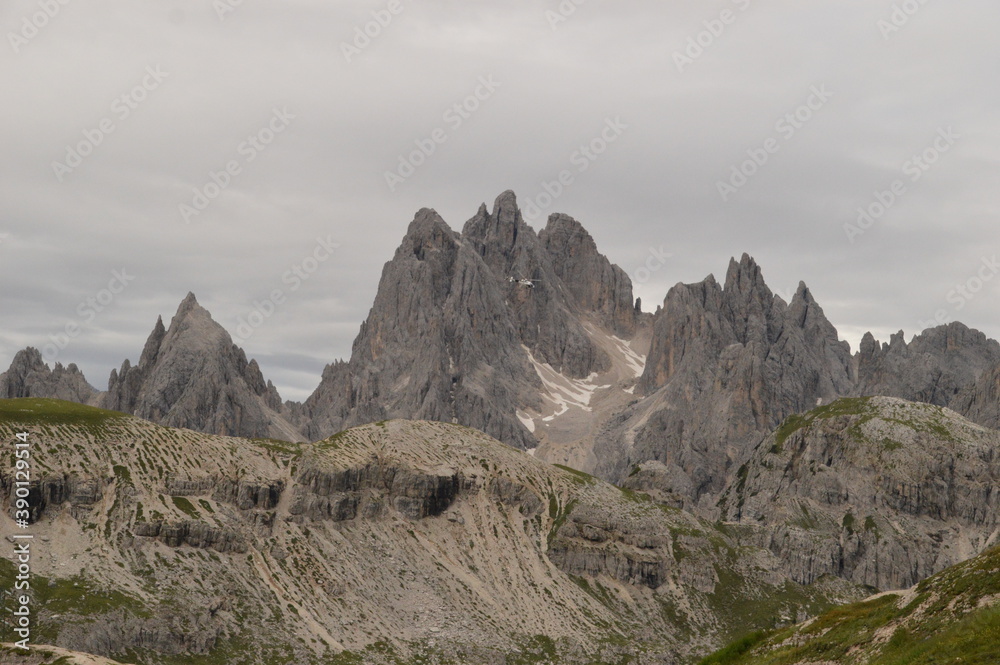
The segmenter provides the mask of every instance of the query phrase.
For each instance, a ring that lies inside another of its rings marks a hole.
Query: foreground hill
[[[703,665],[901,665],[993,665],[1000,662],[1000,548],[994,548],[973,559],[946,570],[903,592],[880,594],[861,603],[835,609],[817,618],[767,636],[760,634],[745,639],[702,661]]]
[[[1000,529],[1000,432],[979,426],[945,408],[887,397],[847,398],[790,418],[759,444],[719,503],[727,520],[738,522],[750,531],[748,541],[768,548],[785,562],[785,570],[794,579],[805,584],[828,573],[883,590],[905,588],[945,568],[965,560],[996,543]]]
[[[780,562],[766,550],[737,545],[726,529],[574,471],[551,466],[462,425],[396,420],[359,427],[310,445],[223,437],[155,425],[130,416],[55,400],[0,400],[0,440],[12,440],[16,431],[29,431],[35,478],[31,493],[32,533],[36,535],[32,577],[37,621],[33,641],[136,663],[243,662],[266,663],[683,663],[751,629],[799,620],[866,593],[831,576],[809,586],[796,584],[779,572]],[[0,522],[0,538],[15,533],[7,499]],[[0,558],[0,581],[12,583],[13,562]],[[11,496],[12,474],[7,468],[0,475],[3,496]]]

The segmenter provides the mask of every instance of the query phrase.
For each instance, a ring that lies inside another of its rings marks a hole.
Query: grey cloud
[[[97,386],[123,358],[136,359],[158,314],[168,319],[189,290],[235,335],[240,317],[275,288],[286,289],[287,300],[244,343],[287,397],[308,394],[326,363],[345,355],[371,303],[381,271],[418,208],[434,207],[455,229],[500,191],[513,187],[524,205],[567,168],[574,182],[535,220],[538,229],[550,211],[573,214],[593,233],[602,251],[634,277],[652,249],[667,247],[672,256],[635,289],[650,310],[672,284],[724,273],[729,257],[747,251],[757,257],[773,290],[786,294],[804,279],[844,337],[855,345],[864,331],[912,333],[939,310],[997,337],[999,279],[990,280],[970,299],[948,298],[996,250],[996,187],[1000,130],[994,113],[1000,92],[988,67],[1000,54],[992,32],[1000,8],[985,1],[926,5],[886,40],[877,25],[892,14],[893,1],[668,3],[589,0],[553,29],[546,14],[560,3],[411,2],[349,63],[341,50],[386,2],[245,2],[220,21],[210,4],[188,0],[126,7],[108,0],[68,4],[16,54],[9,48],[0,58],[0,79],[11,102],[0,108],[0,233],[10,234],[0,245],[0,365],[25,345],[43,346],[123,265],[136,272],[136,281],[82,331],[59,360],[78,363]],[[901,174],[902,165],[949,125],[963,137],[869,229],[850,243],[843,227]],[[729,201],[722,202],[716,184],[775,132],[775,121],[805,102],[813,85],[826,85],[834,94]],[[448,139],[391,193],[384,176],[436,128],[446,128]],[[570,160],[573,152],[596,136],[607,118],[620,116],[630,127],[581,173]],[[116,128],[60,183],[51,166],[107,117]],[[329,234],[341,249],[294,292],[281,278]],[[178,210],[234,159],[241,172],[187,225]],[[681,73],[673,57],[727,8],[736,19]],[[502,85],[456,128],[442,114],[473,92],[480,76],[492,76]],[[275,107],[296,115],[287,128],[250,161],[239,147],[266,126]],[[115,102],[141,82],[150,65],[170,74],[124,117]],[[6,3],[0,17],[5,37],[38,7],[28,0]]]

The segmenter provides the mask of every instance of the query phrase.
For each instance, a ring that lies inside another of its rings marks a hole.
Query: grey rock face
[[[610,359],[590,340],[578,316],[598,303],[577,297],[590,290],[583,283],[569,285],[559,273],[543,242],[523,220],[513,192],[508,191],[497,197],[492,214],[487,214],[485,204],[463,227],[462,240],[471,245],[491,270],[506,302],[508,314],[522,343],[534,352],[537,358],[569,376],[581,378],[608,368]],[[578,277],[572,261],[560,258],[560,265],[567,277]],[[512,278],[538,280],[533,288],[526,288],[508,280]],[[590,257],[596,264],[602,261],[609,272],[613,270],[607,260],[599,255]],[[600,291],[596,274],[592,274],[586,281],[594,283],[594,291]],[[554,249],[561,241],[556,233],[552,238]],[[628,300],[631,305],[631,283],[627,282]],[[565,226],[565,222],[558,222],[555,227]]]
[[[995,429],[1000,429],[1000,364],[996,364],[992,369],[983,372],[973,384],[965,387],[956,395],[950,403],[950,408],[961,413],[971,420],[981,425]]]
[[[88,384],[84,376],[74,363],[65,367],[60,363],[56,363],[55,368],[50,370],[43,360],[41,353],[33,347],[29,347],[16,354],[9,369],[0,376],[0,398],[6,399],[19,398],[51,398],[82,403],[89,403],[99,394],[95,388]]]
[[[610,365],[607,355],[591,340],[582,323],[588,317],[623,334],[634,329],[636,318],[628,276],[598,253],[588,233],[568,217],[555,216],[541,238],[525,224],[511,191],[497,198],[491,214],[484,204],[458,235],[431,209],[418,212],[393,259],[385,265],[374,305],[353,345],[351,361],[328,365],[318,388],[303,405],[287,405],[286,414],[314,440],[350,426],[392,418],[423,419],[460,423],[481,430],[517,448],[535,447],[536,440],[515,415],[517,409],[538,407],[542,386],[526,352],[571,377],[585,377]],[[534,287],[518,283],[520,279],[533,280]]]
[[[696,502],[723,489],[729,468],[757,441],[790,414],[805,411],[821,400],[830,400],[848,391],[854,382],[848,345],[840,340],[806,286],[801,283],[790,305],[770,292],[754,259],[744,254],[740,262],[732,261],[723,287],[710,276],[701,283],[673,286],[654,325],[653,342],[639,386],[647,397],[611,422],[598,452],[598,475],[620,483],[638,463],[654,460],[662,463],[661,475],[668,484],[665,488]]]
[[[713,499],[759,441],[789,416],[849,395],[885,395],[952,408],[987,426],[1000,425],[997,368],[1000,363],[1000,344],[958,322],[925,331],[907,345],[901,332],[880,346],[869,333],[854,358],[803,283],[789,304],[770,292],[756,263],[745,254],[740,262],[732,261],[723,287],[711,276],[698,284],[680,284],[671,289],[656,317],[652,345],[639,388],[646,398],[609,421],[597,452],[597,475],[655,493],[671,504],[698,505],[711,515]],[[627,475],[643,464],[633,479]]]
[[[101,478],[86,475],[54,474],[31,480],[27,497],[29,514],[28,521],[32,523],[39,521],[51,509],[68,504],[74,513],[88,511],[102,498],[105,485]],[[0,491],[13,504],[15,500],[16,479],[13,472],[0,472]]]
[[[238,531],[213,527],[203,522],[187,520],[178,522],[155,521],[151,522],[136,522],[133,530],[136,537],[157,539],[170,547],[188,546],[201,549],[212,549],[224,553],[245,553],[248,546]]]
[[[373,307],[354,343],[351,362],[329,365],[316,392],[303,405],[307,434],[314,440],[353,425],[399,417],[463,422],[523,448],[532,441],[530,434],[517,420],[513,412],[526,397],[537,392],[540,384],[526,358],[509,317],[498,280],[475,251],[444,223],[435,211],[424,209],[417,214],[393,260],[386,264]]]
[[[635,333],[636,328],[637,306],[633,303],[631,281],[621,268],[610,263],[606,257],[598,252],[596,244],[591,236],[580,223],[571,217],[561,214],[552,214],[538,237],[549,256],[554,270],[582,310],[596,313],[609,329],[627,339]]]
[[[442,514],[456,499],[462,486],[462,478],[456,473],[430,475],[388,465],[368,464],[362,467],[327,472],[314,468],[306,468],[298,479],[299,488],[290,510],[291,515],[303,515],[313,520],[345,521],[353,519],[359,515],[378,516],[387,505],[406,518],[415,520]]]
[[[108,391],[101,396],[100,405],[105,408],[135,415],[161,424],[218,434],[253,437],[297,438],[295,430],[272,408],[280,402],[272,385],[264,380],[256,361],[248,361],[244,352],[234,344],[230,336],[197,301],[190,293],[181,304],[168,329],[158,320],[144,348],[138,365],[133,367],[126,359],[120,370],[111,372]]]
[[[892,336],[890,342],[879,345],[870,333],[866,334],[856,357],[858,368],[858,383],[852,394],[859,395],[883,395],[944,406],[949,406],[958,393],[975,383],[984,372],[1000,364],[1000,344],[958,322],[926,330],[907,344],[902,331]]]
[[[726,518],[753,527],[752,542],[768,548],[785,562],[789,575],[805,585],[831,573],[856,583],[883,589],[905,588],[984,549],[1000,523],[1000,496],[996,491],[996,480],[1000,475],[1000,433],[976,425],[941,407],[884,397],[844,399],[787,420],[778,431],[763,440],[721,500]]]

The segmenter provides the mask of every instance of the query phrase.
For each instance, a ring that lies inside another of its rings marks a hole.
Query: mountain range
[[[1000,343],[957,322],[879,343],[869,332],[853,354],[803,282],[788,302],[768,289],[761,267],[748,255],[730,261],[724,279],[674,285],[654,312],[643,312],[627,274],[604,257],[579,221],[556,213],[538,233],[525,223],[512,192],[505,192],[454,232],[433,209],[419,210],[383,271],[375,300],[348,358],[326,365],[316,391],[302,403],[285,401],[224,328],[188,293],[168,325],[158,318],[137,362],[112,371],[106,392],[92,388],[75,365],[47,367],[36,348],[18,352],[0,384],[0,431],[31,431],[44,477],[32,486],[32,521],[59,545],[48,568],[44,635],[55,647],[144,663],[190,662],[191,656],[224,662],[449,663],[689,663],[751,630],[786,630],[835,606],[879,592],[910,587],[997,546],[1000,531]],[[79,584],[101,601],[90,607],[70,591]],[[762,633],[753,654],[783,642]],[[14,478],[3,470],[0,489],[11,496]]]
[[[433,420],[467,425],[550,462],[563,463],[620,484],[638,469],[641,487],[711,517],[720,493],[760,440],[789,416],[842,397],[879,395],[946,406],[984,426],[1000,426],[1000,343],[957,322],[926,330],[907,343],[901,331],[883,344],[867,333],[853,355],[803,282],[787,303],[767,287],[760,267],[748,254],[732,260],[721,283],[711,275],[699,283],[674,285],[654,314],[642,312],[627,274],[598,251],[594,240],[577,220],[555,213],[539,233],[525,223],[512,191],[498,196],[491,212],[484,203],[459,234],[430,209],[419,210],[394,255],[384,266],[375,301],[354,342],[350,359],[328,364],[314,393],[303,403],[285,402],[224,328],[188,293],[168,326],[158,319],[135,366],[128,360],[111,373],[106,393],[90,387],[75,366],[48,368],[32,347],[19,352],[0,380],[0,397],[57,397],[136,415],[157,423],[215,434],[313,441],[354,425],[394,418]]]

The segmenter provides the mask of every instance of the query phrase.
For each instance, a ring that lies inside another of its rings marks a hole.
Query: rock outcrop
[[[196,300],[194,294],[188,294],[179,307],[168,330],[159,317],[136,366],[125,360],[120,370],[112,370],[107,391],[100,396],[99,405],[104,408],[131,414],[162,424],[218,434],[251,437],[270,437],[295,440],[302,437],[278,412],[283,406],[273,384],[265,381],[255,360],[247,360],[245,352],[234,344],[231,337]]]
[[[725,518],[749,526],[756,535],[749,540],[769,549],[786,563],[785,569],[797,581],[807,585],[828,574],[880,589],[904,588],[980,552],[995,539],[1000,519],[1000,494],[996,491],[1000,472],[1000,432],[983,428],[942,407],[884,397],[843,399],[801,415],[793,415],[759,445],[750,460],[742,467],[721,501]]]
[[[90,385],[76,365],[72,363],[65,367],[58,362],[52,370],[45,364],[40,352],[31,346],[16,354],[9,369],[0,376],[0,399],[24,398],[28,397],[41,398],[51,398],[87,404],[92,402],[98,394],[97,389]]]
[[[636,332],[638,313],[636,304],[633,300],[631,279],[620,267],[611,263],[604,255],[600,254],[592,237],[580,223],[568,215],[554,214],[549,217],[547,225],[537,236],[549,256],[554,272],[562,281],[580,310],[595,314],[609,330],[626,339],[631,338]]]
[[[907,344],[902,331],[892,336],[889,343],[879,344],[870,333],[865,335],[856,358],[858,381],[852,395],[882,395],[943,406],[951,406],[952,402],[961,391],[975,384],[983,373],[1000,366],[1000,343],[958,322],[926,330]]]
[[[514,415],[524,399],[539,390],[540,383],[523,352],[517,333],[507,313],[500,282],[470,245],[459,238],[433,210],[419,211],[393,259],[385,265],[374,305],[354,343],[350,363],[335,363],[325,370],[322,383],[304,405],[306,434],[317,439],[353,425],[400,417],[462,423],[492,434],[515,446],[527,447],[533,438]]]
[[[965,387],[955,396],[949,404],[950,408],[964,415],[971,420],[981,425],[995,429],[1000,429],[1000,363],[992,368],[981,373],[977,380],[972,384]]]
[[[695,503],[703,496],[712,496],[724,487],[729,469],[746,454],[750,447],[788,416],[847,393],[853,384],[853,371],[848,345],[840,339],[805,285],[801,284],[788,305],[768,289],[758,265],[746,254],[739,262],[732,260],[723,286],[711,276],[698,284],[679,284],[671,289],[654,324],[652,346],[638,387],[647,397],[612,420],[597,453],[597,474],[620,483],[640,463],[653,459],[665,465],[667,488]]]

